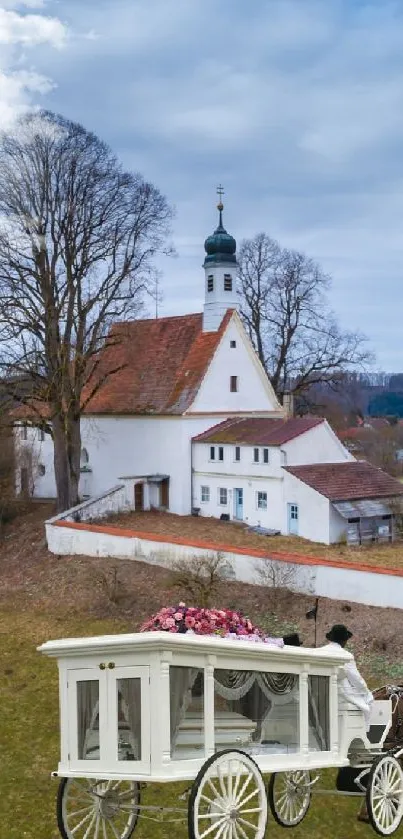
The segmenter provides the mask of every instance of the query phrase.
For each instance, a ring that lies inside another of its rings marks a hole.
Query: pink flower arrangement
[[[163,608],[143,624],[140,630],[141,632],[152,631],[166,631],[174,633],[185,633],[190,630],[199,635],[218,635],[224,637],[228,635],[237,636],[253,636],[257,639],[263,639],[264,635],[250,620],[239,612],[227,609],[223,610],[191,607],[187,607],[182,601],[178,606]]]

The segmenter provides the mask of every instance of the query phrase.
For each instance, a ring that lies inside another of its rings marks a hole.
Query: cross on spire
[[[216,191],[219,197],[219,203],[217,204],[217,208],[219,211],[219,228],[223,227],[222,226],[222,213],[224,206],[222,201],[222,197],[224,194],[224,189],[221,184],[219,184]]]

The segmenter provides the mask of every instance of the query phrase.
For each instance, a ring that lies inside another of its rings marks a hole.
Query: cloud
[[[48,76],[38,71],[27,63],[28,51],[32,53],[37,47],[59,49],[66,43],[68,34],[66,25],[58,18],[40,13],[26,13],[27,9],[41,9],[44,5],[43,0],[0,0],[0,43],[1,47],[0,64],[0,121],[3,129],[11,126],[18,115],[35,103],[38,97],[47,94],[54,88],[54,84]]]

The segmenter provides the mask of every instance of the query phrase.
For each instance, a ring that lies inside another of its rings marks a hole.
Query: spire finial
[[[217,208],[219,211],[219,227],[222,227],[222,213],[224,206],[222,201],[222,197],[224,194],[224,189],[221,184],[219,184],[216,191],[219,197],[219,203],[217,204]]]

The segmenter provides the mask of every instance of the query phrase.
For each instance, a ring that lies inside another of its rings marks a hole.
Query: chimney
[[[285,418],[289,418],[294,416],[294,394],[290,391],[285,391],[283,395],[283,407],[285,414]]]

